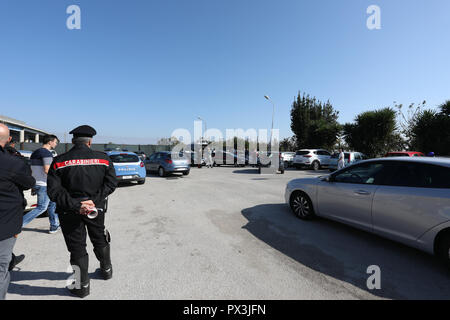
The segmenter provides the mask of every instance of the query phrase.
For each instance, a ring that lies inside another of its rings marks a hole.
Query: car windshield
[[[110,157],[113,163],[129,163],[138,162],[140,161],[138,157],[138,156],[131,154],[117,154],[113,155],[110,155]]]

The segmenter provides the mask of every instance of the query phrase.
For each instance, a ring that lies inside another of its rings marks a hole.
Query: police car
[[[132,152],[116,151],[110,151],[106,153],[110,158],[113,163],[118,181],[121,182],[130,182],[135,181],[139,184],[144,184],[146,176],[146,171],[144,163],[139,157],[138,155]]]

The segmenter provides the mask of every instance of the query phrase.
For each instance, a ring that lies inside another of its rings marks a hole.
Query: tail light
[[[165,159],[165,162],[168,164],[172,164],[172,160],[170,159]]]
[[[140,162],[140,167],[144,167],[144,163],[142,162]]]
[[[311,158],[313,156],[309,155],[304,155],[303,157],[307,158]]]

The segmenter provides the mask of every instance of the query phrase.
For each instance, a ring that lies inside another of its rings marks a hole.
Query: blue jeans
[[[11,238],[0,241],[0,300],[4,300],[7,292],[10,281],[10,274],[8,270],[9,266],[12,256],[12,252],[16,241],[16,237],[11,237]]]
[[[56,203],[52,202],[49,198],[47,194],[47,186],[42,186],[37,185],[34,187],[37,193],[37,207],[23,217],[23,223],[22,227],[25,227],[29,223],[35,218],[43,213],[47,210],[49,216],[50,226],[51,229],[55,229],[59,227],[59,220],[57,215],[55,212],[56,207]]]

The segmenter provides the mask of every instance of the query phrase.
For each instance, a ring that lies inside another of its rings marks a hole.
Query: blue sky
[[[272,106],[263,96],[268,94],[276,104],[275,127],[280,129],[281,138],[290,136],[290,110],[292,102],[299,90],[323,100],[329,100],[340,113],[340,122],[352,121],[359,112],[393,105],[393,101],[406,104],[427,100],[431,109],[450,98],[450,2],[446,0],[342,0],[318,1],[288,0],[131,0],[125,1],[77,0],[0,0],[0,114],[20,119],[33,126],[60,134],[82,124],[89,124],[96,128],[100,136],[124,139],[129,142],[152,143],[158,138],[168,137],[175,128],[193,129],[193,121],[199,116],[206,120],[208,128],[267,128],[271,126]],[[81,7],[81,30],[68,30],[66,26],[66,8],[73,3]],[[381,30],[367,30],[367,7],[373,3],[381,7]]]

